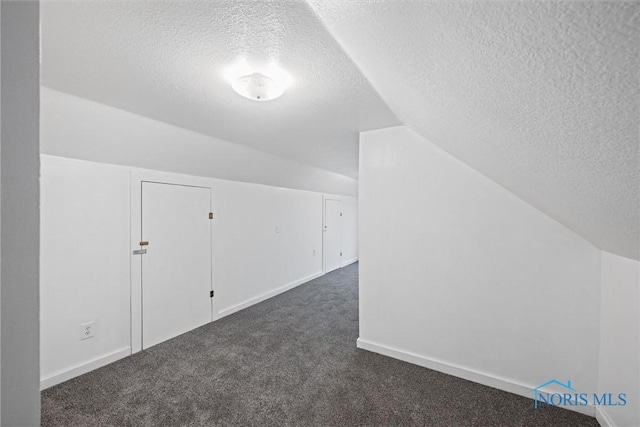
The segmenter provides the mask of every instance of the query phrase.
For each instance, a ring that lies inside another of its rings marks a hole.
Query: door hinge
[[[149,242],[147,241],[140,241],[139,244],[141,246],[145,246],[149,245]]]
[[[213,219],[214,217],[213,212],[209,212],[209,219]]]
[[[210,297],[213,298],[214,296],[214,291],[212,291],[214,290],[210,291]]]

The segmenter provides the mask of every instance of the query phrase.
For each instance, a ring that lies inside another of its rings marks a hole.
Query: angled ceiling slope
[[[301,1],[111,1],[83,1],[44,1],[41,8],[42,34],[42,82],[44,86],[192,130],[357,178],[358,166],[358,132],[398,124],[395,116],[305,2]],[[255,102],[238,96],[223,77],[225,69],[241,57],[260,64],[275,61],[293,76],[293,85],[282,97],[270,102]]]
[[[328,2],[310,1],[310,5],[402,122],[604,250],[639,260],[640,225],[639,132],[640,2],[382,2],[376,1]]]

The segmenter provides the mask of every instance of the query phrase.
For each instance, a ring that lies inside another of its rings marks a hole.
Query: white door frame
[[[133,255],[133,251],[140,249],[139,245],[141,232],[142,204],[142,183],[144,182],[191,187],[207,188],[211,191],[210,210],[213,211],[213,187],[203,179],[193,178],[153,171],[132,171],[130,178],[130,204],[131,208],[130,225],[130,288],[131,292],[130,307],[130,330],[131,350],[132,354],[142,351],[142,268],[140,260],[141,255]],[[213,222],[210,230],[211,234],[212,256],[211,264],[212,274],[212,289],[215,289],[213,270]],[[212,307],[212,317],[213,321],[217,320],[218,316],[215,298],[213,298]]]
[[[326,232],[325,234],[326,224],[326,201],[331,200],[340,202],[342,207],[343,200],[341,198],[333,196],[329,196],[323,195],[322,208],[323,215],[322,216],[323,219],[322,224],[322,268],[323,274],[327,274],[327,270],[325,260],[325,253],[326,245],[325,240]],[[341,246],[342,244],[342,232],[341,234]]]

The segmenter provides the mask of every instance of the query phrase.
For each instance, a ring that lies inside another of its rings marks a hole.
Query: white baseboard
[[[126,347],[121,349],[67,369],[61,370],[41,378],[40,385],[40,390],[43,390],[78,376],[109,364],[132,354],[131,347]],[[276,289],[268,292],[219,312],[216,320],[268,299],[291,289],[323,275],[323,272],[319,272],[303,278]]]
[[[604,411],[602,408],[598,407],[596,409],[595,415],[596,419],[600,425],[600,426],[605,427],[615,427],[615,425],[609,417]]]
[[[99,357],[73,367],[61,370],[42,378],[40,382],[40,390],[43,390],[73,378],[104,366],[128,356],[132,354],[131,347],[126,347]]]
[[[534,386],[526,385],[507,379],[497,377],[486,373],[480,372],[464,367],[432,359],[412,353],[397,349],[360,338],[358,338],[357,343],[358,348],[376,353],[400,360],[467,380],[532,399],[534,395],[530,392]],[[584,406],[567,406],[562,408],[578,412],[593,417],[596,415],[594,406],[590,405]]]
[[[354,263],[358,261],[359,259],[359,257],[354,257],[356,258],[353,258],[344,262],[342,266],[344,267]]]
[[[227,316],[248,307],[266,300],[289,290],[323,275],[323,272],[319,272],[295,281],[274,290],[270,291],[231,307],[223,310],[219,311],[216,320]]]

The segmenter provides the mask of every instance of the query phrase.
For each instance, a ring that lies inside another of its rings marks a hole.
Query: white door
[[[342,267],[341,231],[342,225],[341,200],[325,199],[324,214],[323,245],[324,268],[324,272],[327,273],[336,269]]]
[[[158,183],[142,182],[141,244],[148,241],[148,245],[140,246],[148,251],[141,257],[142,267],[142,344],[145,349],[212,321],[212,299],[210,293],[212,289],[211,222],[209,215],[211,204],[211,193],[209,188],[193,187]]]

